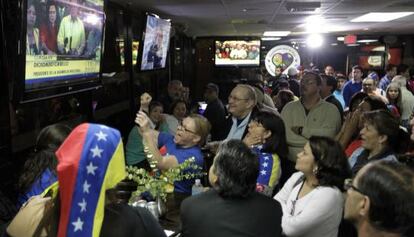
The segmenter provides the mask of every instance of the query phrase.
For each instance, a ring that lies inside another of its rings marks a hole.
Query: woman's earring
[[[314,167],[313,172],[314,175],[317,175],[318,171],[318,168],[316,167]]]

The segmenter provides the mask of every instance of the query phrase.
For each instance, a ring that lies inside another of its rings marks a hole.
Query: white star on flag
[[[83,192],[85,193],[89,193],[89,188],[91,187],[90,183],[89,185],[85,179],[85,181],[83,185]]]
[[[98,141],[102,140],[107,141],[107,138],[105,138],[109,135],[107,134],[106,134],[101,131],[98,132],[100,133],[96,133],[94,134],[98,137]]]
[[[86,208],[87,204],[84,198],[83,197],[82,202],[79,202],[78,205],[79,205],[81,209],[80,212],[82,212],[86,211]]]
[[[89,150],[92,151],[93,155],[92,153],[92,157],[94,157],[99,156],[97,157],[101,158],[101,154],[103,151],[103,149],[99,149],[99,148],[97,145],[92,149]]]
[[[74,232],[78,231],[78,230],[82,231],[83,227],[83,223],[79,217],[78,218],[75,222],[72,222],[72,225],[74,225]]]
[[[265,156],[264,159],[265,160],[269,160],[269,157]]]
[[[268,167],[268,163],[266,162],[265,162],[261,165],[264,167]]]
[[[95,175],[95,170],[99,168],[97,166],[93,166],[93,164],[91,161],[87,167],[86,166],[87,170],[87,174],[90,174]]]
[[[261,175],[266,175],[267,174],[266,170],[262,170],[260,171]]]

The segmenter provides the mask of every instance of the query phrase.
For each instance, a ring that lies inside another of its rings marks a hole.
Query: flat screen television
[[[69,1],[59,0],[27,0],[25,7],[27,14],[23,16],[22,45],[22,53],[24,57],[24,92],[23,101],[37,100],[46,97],[51,97],[93,88],[99,85],[102,53],[104,22],[105,24],[104,0],[73,0]]]
[[[215,66],[260,66],[260,48],[261,44],[260,40],[215,40]]]
[[[143,71],[151,70],[162,69],[166,67],[166,62],[170,39],[171,22],[149,14],[147,16],[146,25],[143,38],[143,45],[140,69]]]

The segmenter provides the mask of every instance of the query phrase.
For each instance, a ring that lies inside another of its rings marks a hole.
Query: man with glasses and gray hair
[[[358,236],[362,237],[367,236],[413,236],[412,233],[414,225],[414,172],[404,164],[392,161],[375,161],[364,166],[357,174],[353,180],[349,179],[345,181],[344,187],[347,191],[347,196],[345,204],[344,218],[352,222],[358,231]]]
[[[257,103],[256,95],[254,90],[251,86],[243,84],[239,84],[233,89],[228,98],[228,111],[231,115],[227,120],[224,128],[226,131],[227,136],[226,139],[243,139],[247,132],[247,126],[250,121],[254,116],[257,111],[256,105]]]

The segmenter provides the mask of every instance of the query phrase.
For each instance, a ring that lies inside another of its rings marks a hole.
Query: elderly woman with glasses
[[[210,129],[210,125],[206,118],[200,115],[192,114],[184,118],[178,127],[175,136],[168,133],[156,131],[150,128],[149,123],[149,119],[145,113],[141,111],[138,113],[135,121],[138,125],[143,137],[143,142],[148,148],[150,154],[148,158],[156,161],[156,165],[161,171],[176,167],[188,159],[195,158],[195,164],[202,168],[203,165],[203,155],[200,146],[204,144]],[[174,183],[174,193],[167,198],[167,203],[166,224],[163,226],[176,231],[179,225],[179,208],[183,200],[187,197],[191,195],[191,188],[195,180],[191,179],[180,181]],[[187,172],[195,172],[192,169]]]
[[[283,211],[282,224],[283,233],[287,236],[326,237],[336,237],[338,234],[338,228],[342,217],[344,200],[342,193],[344,180],[350,177],[350,170],[344,153],[339,143],[330,138],[312,136],[304,147],[304,150],[297,155],[296,168],[299,172],[293,174],[274,198],[280,202]]]

